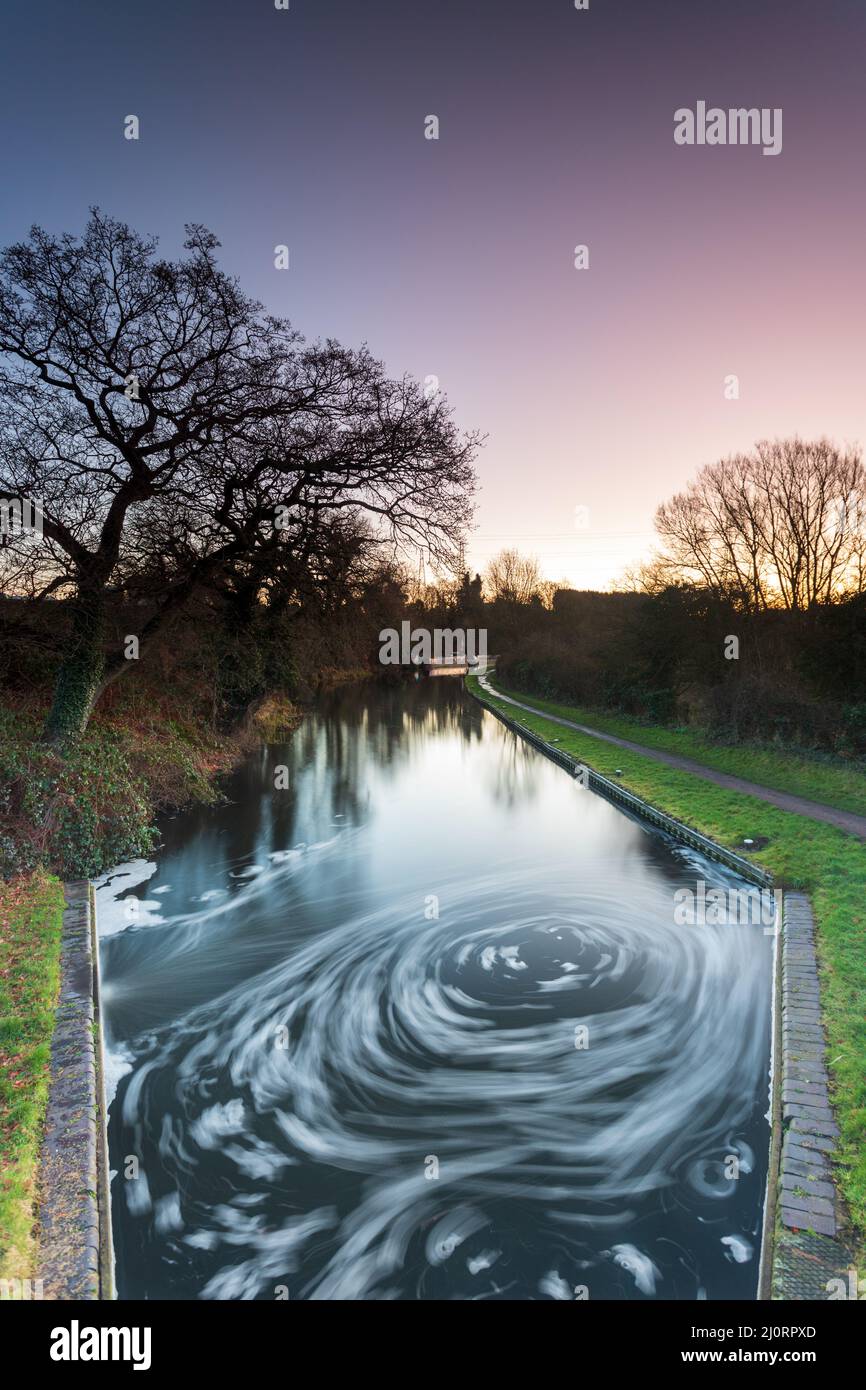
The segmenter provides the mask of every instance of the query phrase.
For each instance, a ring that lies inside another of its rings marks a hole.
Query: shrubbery
[[[216,778],[258,741],[283,738],[299,719],[297,699],[310,697],[327,677],[369,670],[369,654],[378,616],[367,614],[362,598],[337,607],[335,613],[273,613],[257,605],[245,619],[213,595],[201,595],[143,659],[104,691],[84,735],[68,744],[62,754],[41,738],[59,649],[67,639],[64,605],[49,602],[24,614],[18,604],[0,602],[0,631],[3,635],[0,683],[0,873],[5,878],[43,864],[66,878],[89,877],[124,859],[148,853],[156,843],[155,818],[160,811],[219,799]],[[120,606],[113,612],[114,639],[139,627],[148,614],[132,605]]]
[[[854,758],[866,756],[866,706],[859,697],[866,677],[866,603],[863,596],[803,615],[777,610],[747,615],[733,611],[728,603],[708,592],[681,587],[654,595],[557,592],[552,611],[525,606],[522,625],[519,614],[511,613],[508,640],[500,643],[494,627],[490,645],[499,652],[498,669],[505,683],[547,699],[610,710],[658,724],[691,725],[734,742],[760,742]],[[739,660],[726,660],[724,655],[731,634],[739,639]]]
[[[148,852],[155,842],[152,809],[143,784],[133,773],[119,733],[96,725],[63,758],[38,739],[39,721],[31,715],[5,708],[0,713],[0,872],[5,877],[28,870],[41,862],[52,866],[66,878],[90,877],[112,863]]]

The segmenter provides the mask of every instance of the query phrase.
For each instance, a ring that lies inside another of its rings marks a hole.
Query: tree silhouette
[[[71,620],[44,735],[58,744],[81,733],[104,686],[129,668],[125,648],[107,650],[106,631],[110,607],[120,596],[141,598],[148,615],[137,635],[140,653],[200,586],[230,575],[255,595],[271,574],[289,574],[321,550],[351,518],[368,517],[371,543],[424,547],[438,559],[453,559],[469,518],[477,435],[459,433],[444,398],[429,399],[412,379],[391,380],[366,349],[348,349],[332,341],[306,344],[287,322],[268,315],[216,263],[217,238],[201,226],[188,226],[182,259],[159,259],[156,242],[94,209],[82,237],[54,237],[35,226],[27,242],[10,246],[0,257],[0,492],[12,501],[38,500],[43,508],[43,537],[9,535],[0,556],[5,592],[37,602],[51,596],[66,600]]]
[[[655,521],[664,548],[642,572],[642,585],[652,592],[686,580],[722,593],[747,612],[780,607],[798,613],[866,589],[866,472],[858,449],[837,447],[825,439],[809,442],[794,438],[759,442],[750,454],[738,455],[704,467],[686,489],[658,508]]]

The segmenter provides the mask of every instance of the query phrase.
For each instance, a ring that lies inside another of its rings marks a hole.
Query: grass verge
[[[841,1133],[837,1157],[838,1182],[849,1209],[859,1249],[866,1247],[866,845],[841,830],[774,807],[754,797],[726,790],[686,773],[508,706],[480,689],[477,677],[469,676],[467,685],[480,698],[575,757],[657,807],[724,845],[742,852],[742,839],[767,837],[766,847],[750,856],[773,875],[778,887],[800,888],[810,895],[816,920],[822,1004],[829,1045],[828,1067],[833,1101]],[[544,702],[546,710],[583,723],[583,711]],[[749,766],[750,780],[758,780],[755,766]]]
[[[0,883],[0,1279],[33,1278],[35,1267],[35,1205],[39,1153],[48,1095],[50,1049],[59,983],[60,943],[64,902],[61,882],[39,870],[12,882]]]
[[[836,759],[793,752],[757,744],[728,744],[688,729],[668,728],[585,707],[563,705],[500,683],[498,689],[515,699],[529,702],[552,714],[579,722],[605,733],[624,738],[650,748],[693,759],[712,769],[734,775],[775,790],[786,792],[866,816],[866,776],[862,767],[848,766]]]

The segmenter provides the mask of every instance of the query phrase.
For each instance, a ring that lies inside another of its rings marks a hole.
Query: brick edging
[[[776,1192],[777,1199],[771,1297],[778,1300],[824,1300],[830,1298],[829,1281],[840,1278],[848,1288],[847,1272],[854,1261],[840,1232],[845,1223],[844,1210],[831,1166],[839,1133],[830,1102],[812,907],[805,893],[787,892],[784,901],[781,961],[781,1052],[774,1079],[780,1104],[783,1134]]]
[[[59,1300],[95,1300],[100,1298],[100,1234],[98,1169],[100,1109],[98,1103],[95,979],[89,883],[85,880],[64,884],[66,908],[63,914],[60,965],[60,989],[51,1048],[49,1096],[41,1155],[40,1175],[38,1271],[44,1298]]]

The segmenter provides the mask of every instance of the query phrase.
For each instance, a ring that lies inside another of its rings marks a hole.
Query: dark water
[[[758,926],[680,926],[673,915],[676,888],[736,883],[726,872],[665,841],[578,785],[469,699],[454,679],[395,689],[351,689],[325,699],[289,743],[260,751],[230,783],[231,804],[170,820],[156,861],[121,867],[98,892],[107,1041],[118,1090],[109,1115],[117,1276],[120,1297],[242,1299],[537,1299],[754,1298],[766,1171],[772,939]],[[288,768],[288,790],[274,789],[278,766]]]

